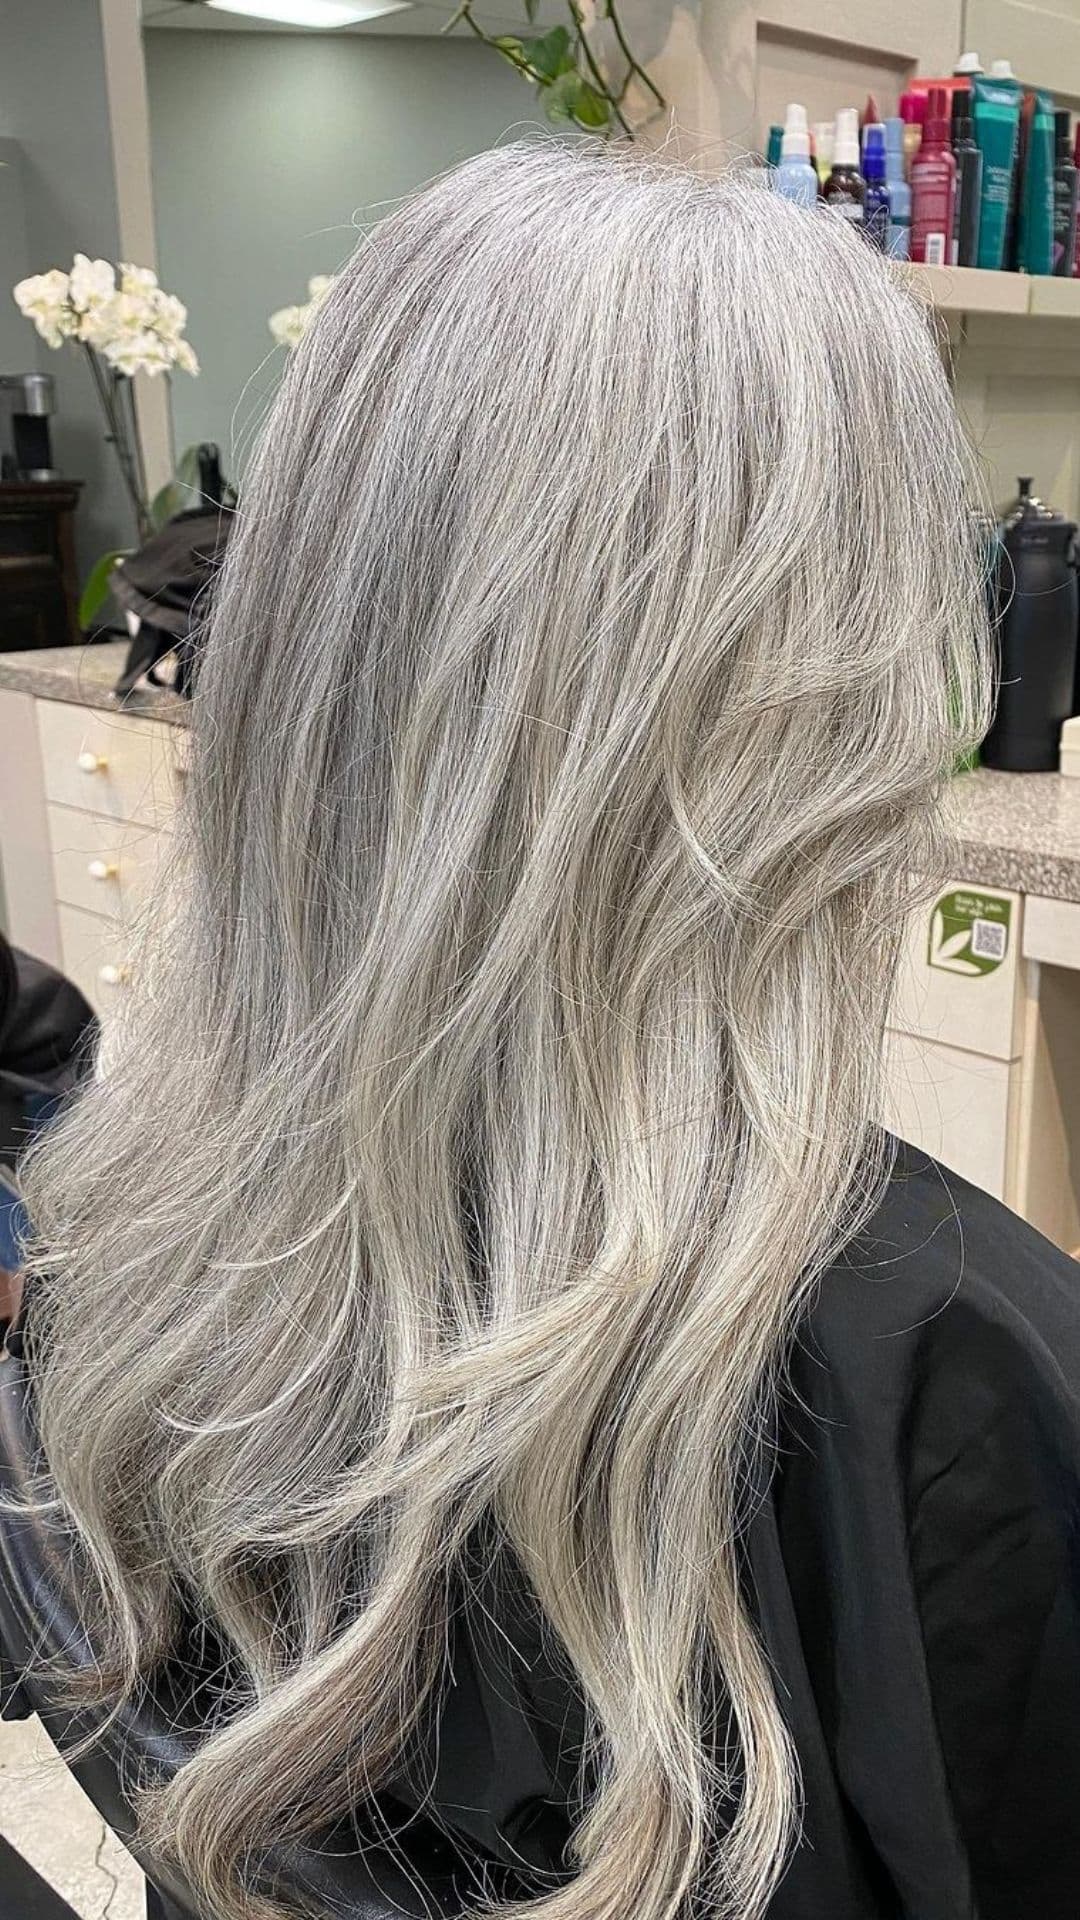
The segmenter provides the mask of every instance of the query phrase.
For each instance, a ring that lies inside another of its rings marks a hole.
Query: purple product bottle
[[[865,182],[864,215],[863,225],[865,235],[869,242],[884,253],[887,249],[891,203],[886,178],[886,132],[883,123],[870,123],[863,130],[862,171]]]

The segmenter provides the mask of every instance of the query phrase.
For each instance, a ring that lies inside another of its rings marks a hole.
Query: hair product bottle
[[[769,127],[768,132],[766,154],[766,165],[770,171],[775,170],[780,161],[783,130],[781,126],[773,124]]]
[[[890,198],[887,181],[886,134],[884,124],[871,122],[864,127],[862,169],[865,182],[864,211],[864,231],[868,240],[882,252],[887,251],[890,210]]]
[[[974,139],[970,91],[959,88],[952,96],[952,151],[956,166],[956,179],[952,255],[953,264],[973,267],[977,262],[981,204],[983,157]]]
[[[948,265],[951,261],[956,175],[956,165],[949,144],[948,98],[944,89],[936,87],[930,90],[922,140],[911,170],[912,205],[911,256],[913,261],[933,265]]]
[[[889,219],[887,239],[887,253],[896,260],[908,260],[910,253],[911,191],[905,175],[903,139],[906,125],[898,115],[885,121],[886,161],[886,181],[889,197]]]
[[[859,167],[859,147],[858,114],[856,108],[842,108],[836,116],[833,164],[822,195],[829,207],[852,224],[861,227],[864,221],[865,181]]]
[[[992,78],[974,76],[972,84],[974,135],[983,157],[982,201],[977,266],[999,270],[1004,265],[1014,173],[1017,162],[1021,93],[1018,83],[1010,77]]]
[[[823,190],[832,167],[835,135],[834,121],[823,121],[813,124],[814,162],[818,176],[819,190]]]
[[[1055,202],[1055,123],[1052,97],[1042,88],[1025,95],[1026,142],[1023,173],[1019,197],[1016,257],[1018,268],[1032,275],[1050,275],[1054,269],[1053,234]]]
[[[816,203],[818,191],[818,177],[810,158],[810,141],[806,107],[798,103],[790,103],[787,108],[779,162],[774,175],[774,186],[782,196],[802,205],[811,206]]]
[[[912,165],[920,147],[926,112],[927,98],[924,93],[905,92],[899,99],[899,114],[904,124],[903,150],[907,175],[910,182]]]
[[[1080,213],[1078,215],[1076,241],[1073,259],[1072,277],[1080,277]],[[1073,154],[1074,164],[1077,168],[1080,176],[1080,123],[1078,123]]]
[[[1080,174],[1073,160],[1071,122],[1069,110],[1057,110],[1055,114],[1054,212],[1053,221],[1053,271],[1056,276],[1072,277],[1076,250],[1078,202],[1080,187]]]

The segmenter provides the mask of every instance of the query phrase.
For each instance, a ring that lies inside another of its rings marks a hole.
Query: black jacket
[[[907,1148],[872,1225],[826,1277],[796,1345],[779,1421],[777,1469],[746,1539],[746,1582],[801,1762],[806,1804],[803,1834],[769,1920],[1077,1920],[1080,1895],[1080,1269],[991,1199]],[[522,1577],[505,1555],[480,1555],[452,1623],[450,1688],[377,1810],[358,1808],[355,1827],[370,1840],[387,1822],[446,1909],[477,1872],[504,1895],[536,1893],[565,1877],[585,1716]],[[339,1829],[323,1851],[277,1861],[282,1886],[311,1889],[333,1914],[372,1913],[371,1878],[389,1887],[375,1854],[356,1859],[356,1834]],[[394,1880],[392,1900],[421,1912],[419,1895]]]

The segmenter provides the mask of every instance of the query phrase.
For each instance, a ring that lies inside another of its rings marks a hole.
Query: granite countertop
[[[119,700],[112,690],[124,667],[128,649],[125,640],[82,647],[67,647],[0,653],[0,687],[21,691],[45,698],[163,721],[173,725],[188,725],[190,714],[188,702],[166,689],[147,688]]]
[[[983,768],[956,778],[951,790],[951,809],[960,852],[956,865],[956,878],[1080,903],[1080,779],[1051,774],[1010,774]],[[125,641],[85,647],[0,653],[0,687],[25,691],[37,696],[146,717],[181,726],[189,724],[189,703],[166,690],[148,689],[119,702],[112,690],[127,655]]]
[[[1019,774],[980,768],[953,781],[950,798],[954,829],[962,851],[956,867],[957,878],[1067,901],[1080,902],[1080,779],[1052,773]]]

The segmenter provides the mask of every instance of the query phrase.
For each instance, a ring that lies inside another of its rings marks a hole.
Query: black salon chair
[[[104,1724],[105,1716],[58,1705],[59,1687],[40,1678],[44,1665],[74,1673],[91,1663],[92,1652],[74,1606],[63,1542],[34,1515],[0,1512],[0,1716],[19,1717],[36,1712],[62,1752]],[[422,1825],[410,1830],[408,1872],[351,1819],[327,1833],[319,1846],[282,1848],[264,1863],[260,1875],[302,1912],[315,1912],[329,1920],[423,1920],[460,1911],[466,1902],[460,1862],[440,1835],[424,1840]],[[178,1874],[147,1858],[137,1839],[131,1801],[134,1782],[166,1778],[182,1763],[198,1730],[198,1676],[185,1672],[164,1676],[153,1697],[119,1715],[72,1770],[98,1811],[142,1863],[148,1879],[148,1920],[196,1920],[195,1902]],[[28,1369],[21,1338],[13,1333],[0,1359],[0,1493],[24,1496],[42,1467]],[[0,1851],[0,1920],[66,1920],[71,1911],[48,1890],[15,1855],[8,1881]]]

